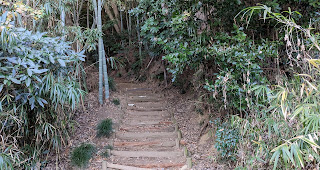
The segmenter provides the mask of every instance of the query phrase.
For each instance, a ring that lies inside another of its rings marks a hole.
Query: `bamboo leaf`
[[[59,64],[63,67],[66,67],[65,61],[60,59],[58,59]]]

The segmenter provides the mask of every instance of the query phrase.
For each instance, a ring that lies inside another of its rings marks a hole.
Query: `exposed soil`
[[[217,152],[214,146],[214,130],[209,123],[205,129],[202,121],[205,120],[206,115],[201,116],[200,114],[195,111],[195,103],[196,99],[192,93],[180,94],[179,90],[175,89],[170,89],[165,91],[165,95],[168,100],[170,104],[171,109],[174,110],[174,114],[180,129],[181,129],[183,137],[186,143],[187,147],[190,152],[192,156],[193,164],[193,169],[227,169],[231,169],[225,165],[218,162]]]

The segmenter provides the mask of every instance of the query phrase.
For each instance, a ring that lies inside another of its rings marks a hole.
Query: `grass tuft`
[[[92,157],[95,152],[96,152],[96,148],[91,144],[81,144],[81,145],[73,150],[71,154],[71,161],[72,165],[76,166],[80,168],[84,168],[88,166],[89,162],[89,161]]]
[[[97,129],[97,137],[109,137],[112,133],[112,119],[106,119],[102,121],[98,124]]]
[[[113,98],[112,103],[116,105],[120,105],[120,100],[118,99],[114,99]]]
[[[112,91],[116,91],[116,84],[113,78],[109,77],[108,79],[109,89]]]

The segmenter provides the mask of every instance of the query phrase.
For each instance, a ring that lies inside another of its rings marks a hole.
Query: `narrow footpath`
[[[113,143],[114,148],[110,151],[111,157],[110,161],[104,161],[102,164],[102,169],[118,169],[129,170],[152,169],[191,169],[191,159],[185,147],[181,146],[181,139],[182,135],[173,116],[174,113],[166,108],[166,98],[160,94],[156,94],[151,88],[143,87],[139,84],[129,83],[118,83],[117,86],[125,98],[121,99],[123,114],[120,122],[117,122],[115,136]]]

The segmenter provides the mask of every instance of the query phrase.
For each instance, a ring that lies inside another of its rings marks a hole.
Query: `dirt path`
[[[172,169],[186,169],[188,168],[186,160],[191,161],[188,157],[187,151],[181,144],[181,133],[179,130],[173,117],[173,113],[169,112],[166,107],[167,103],[164,97],[156,93],[151,89],[147,87],[143,87],[139,84],[127,83],[118,83],[117,85],[123,96],[125,96],[125,102],[122,102],[122,109],[124,112],[121,120],[118,125],[113,143],[114,148],[111,152],[111,159],[103,163],[105,168],[124,169],[157,169],[161,168]]]

